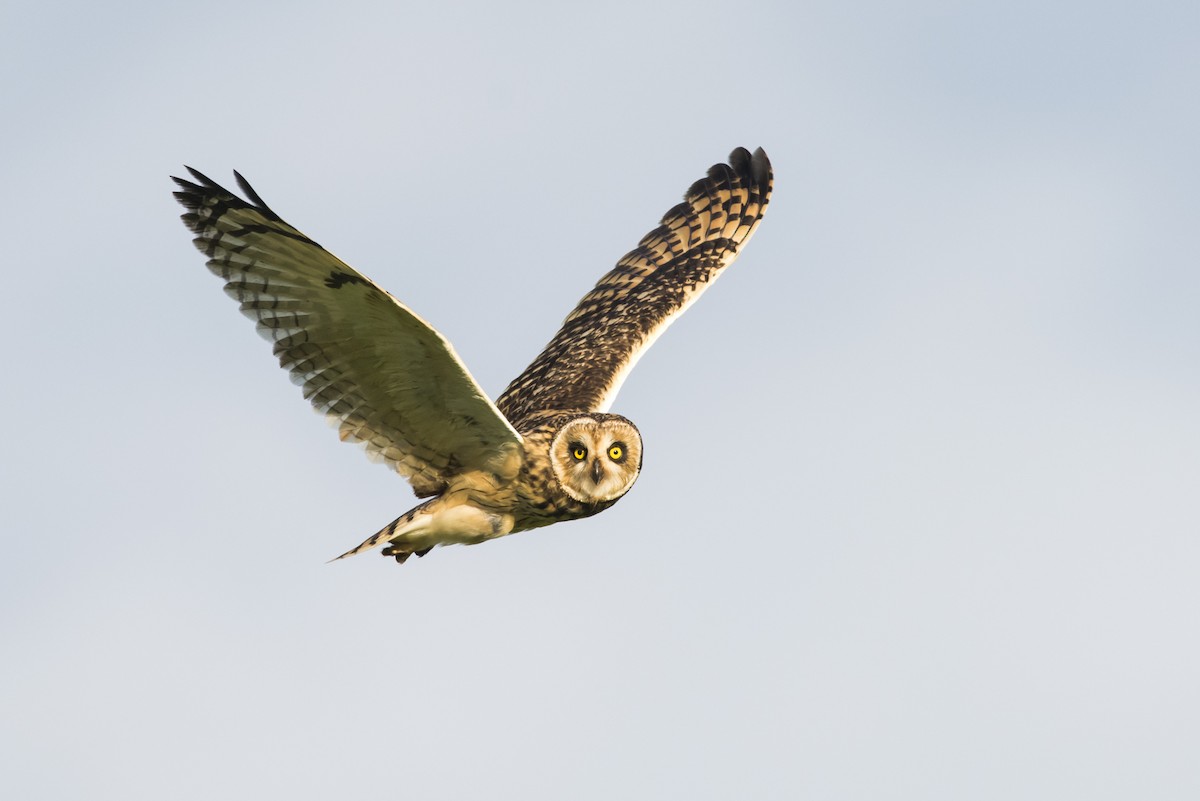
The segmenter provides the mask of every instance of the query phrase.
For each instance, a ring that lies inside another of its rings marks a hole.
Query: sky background
[[[911,799],[1197,799],[1200,789],[1200,6],[1176,2],[381,3],[16,3],[0,10],[0,230],[5,238],[0,333],[6,346],[0,582],[0,773],[7,797],[27,799]],[[190,244],[167,180],[189,163],[227,184],[238,168],[282,216],[387,288],[448,336],[485,390],[497,395],[546,343],[572,305],[713,164],[736,146],[764,146],[775,165],[776,193],[758,234],[726,276],[640,362],[613,409],[638,423],[647,446],[638,486],[604,515],[473,547],[445,548],[400,567],[373,554],[326,564],[415,503],[404,482],[343,443],[313,414]]]

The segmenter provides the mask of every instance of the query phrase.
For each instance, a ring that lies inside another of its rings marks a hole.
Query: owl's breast
[[[514,531],[521,531],[548,525],[558,522],[584,518],[597,514],[613,504],[615,500],[597,503],[582,502],[573,498],[563,490],[550,465],[547,457],[543,454],[540,458],[528,458],[513,488],[515,492],[514,514],[516,519]]]
[[[597,503],[587,503],[576,500],[564,492],[553,475],[547,475],[544,481],[520,482],[517,488],[516,501],[514,509],[515,522],[514,531],[521,531],[544,526],[559,522],[589,517],[603,511],[613,504],[615,500]]]

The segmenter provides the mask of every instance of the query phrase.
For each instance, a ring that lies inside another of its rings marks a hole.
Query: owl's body
[[[406,513],[342,557],[353,555],[386,542],[385,555],[395,556],[401,563],[412,553],[422,554],[438,544],[475,544],[491,539],[560,522],[592,516],[612,506],[635,482],[641,463],[640,436],[630,422],[616,415],[602,414],[554,413],[532,418],[533,427],[521,432],[524,445],[502,470],[475,470],[459,474],[440,495]],[[593,489],[592,498],[572,497],[554,469],[553,457],[556,438],[564,465],[584,464],[586,474],[579,483]],[[587,434],[593,421],[615,425],[636,435],[603,440]],[[608,456],[613,444],[624,446],[620,464]],[[569,423],[582,428],[578,441],[572,438]],[[577,443],[587,453],[581,460],[574,457]]]
[[[385,462],[409,480],[418,497],[429,497],[343,557],[385,543],[384,553],[401,561],[443,544],[472,544],[562,521],[592,516],[614,504],[635,482],[642,464],[642,436],[629,420],[607,412],[629,370],[660,333],[689,306],[735,257],[755,229],[769,200],[772,178],[766,154],[736,149],[727,164],[715,165],[637,246],[583,298],[545,349],[493,404],[480,389],[444,338],[401,303],[278,217],[238,174],[247,203],[193,170],[197,183],[176,178],[185,223],[196,233],[196,246],[209,256],[209,268],[226,280],[226,289],[274,346],[277,357],[316,408],[337,425],[343,440],[364,443],[370,456]]]

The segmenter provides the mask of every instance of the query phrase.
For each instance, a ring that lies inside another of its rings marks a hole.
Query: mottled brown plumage
[[[343,440],[363,443],[371,457],[386,462],[409,480],[418,496],[429,498],[343,556],[386,543],[385,553],[401,562],[441,544],[478,542],[564,520],[586,517],[608,508],[629,490],[641,469],[642,441],[635,425],[608,411],[623,381],[642,353],[732,262],[760,222],[773,186],[767,155],[739,148],[689,189],[683,200],[581,300],[544,350],[493,405],[440,334],[399,301],[276,215],[240,175],[235,174],[247,202],[192,169],[193,181],[176,178],[184,222],[195,234],[195,243],[262,335],[274,343],[275,354],[316,409],[336,423]]]
[[[767,206],[772,187],[771,166],[761,148],[752,155],[740,147],[730,154],[730,164],[717,164],[689,188],[683,202],[670,209],[655,228],[582,298],[545,349],[497,400],[497,407],[515,423],[542,409],[581,409],[608,411],[624,379],[645,350],[729,265],[755,230]]]

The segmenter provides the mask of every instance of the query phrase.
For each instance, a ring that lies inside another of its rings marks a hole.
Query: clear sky
[[[1,14],[0,228],[5,240],[0,328],[6,346],[0,583],[0,771],[8,797],[26,799],[845,799],[1194,799],[1200,796],[1200,142],[1200,7],[1177,2],[371,3],[10,3]],[[484,388],[496,395],[536,354],[575,302],[708,167],[738,145],[766,148],[776,168],[776,197],[737,265],[640,362],[613,409],[637,422],[648,447],[638,486],[606,514],[474,547],[442,549],[402,567],[373,554],[326,565],[414,503],[406,484],[338,439],[312,412],[192,248],[166,177],[188,163],[227,183],[236,167],[285,218],[397,295],[447,335]]]

